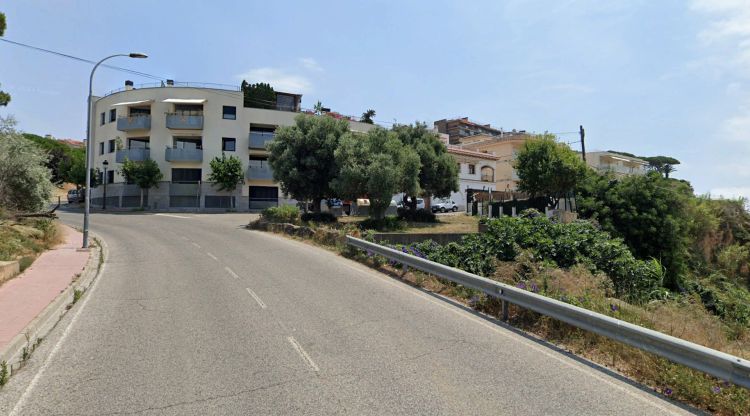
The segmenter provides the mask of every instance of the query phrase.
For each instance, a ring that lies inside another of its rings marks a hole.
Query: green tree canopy
[[[243,80],[241,86],[241,90],[243,93],[243,103],[244,107],[271,109],[276,108],[276,94],[273,88],[267,83],[260,83],[250,84]]]
[[[61,162],[60,169],[64,182],[73,183],[79,188],[85,187],[85,175],[86,171],[85,160],[85,149],[72,149],[68,158]],[[93,181],[97,178],[93,174],[90,179]],[[92,182],[92,186],[96,186],[96,184]]]
[[[158,183],[163,177],[163,175],[159,168],[157,163],[153,160],[149,159],[142,161],[133,161],[126,159],[121,168],[121,172],[127,182],[136,184],[141,189],[140,202],[140,207],[143,208],[143,202],[144,190],[154,187],[158,187]]]
[[[48,154],[47,167],[51,170],[52,182],[58,184],[66,181],[65,172],[65,167],[69,165],[73,149],[71,146],[66,143],[50,138],[42,137],[34,134],[24,133],[24,138],[33,142]]]
[[[680,164],[680,161],[672,157],[666,156],[655,156],[651,157],[640,157],[644,160],[649,163],[649,168],[662,174],[665,178],[669,178],[670,173],[674,172],[677,169],[673,166]]]
[[[418,154],[420,161],[420,167],[417,193],[423,196],[449,197],[451,193],[459,190],[457,162],[447,151],[447,147],[434,132],[430,131],[424,123],[417,123],[413,125],[402,125],[394,126],[393,130],[398,138],[405,146],[414,150]],[[406,194],[412,197],[411,209],[416,210],[416,194],[408,193],[406,189],[402,189]]]
[[[577,154],[566,145],[555,141],[554,136],[548,135],[540,135],[526,141],[518,153],[514,164],[519,180],[519,190],[535,196],[542,196],[548,198],[550,207],[557,206],[558,201],[574,190],[579,182],[584,178],[588,169],[585,163]]]
[[[376,111],[372,109],[368,109],[362,114],[360,122],[371,124],[374,124],[373,116],[374,118],[376,114]]]
[[[240,159],[232,155],[227,158],[223,152],[221,157],[214,157],[210,162],[210,166],[211,172],[208,180],[214,183],[218,190],[223,191],[235,191],[238,185],[244,181],[244,176]]]
[[[46,166],[48,157],[44,151],[23,137],[15,128],[15,122],[12,118],[0,118],[0,207],[8,209],[26,211],[38,211],[44,208],[51,196],[52,186],[50,179],[50,173]]]
[[[332,186],[342,197],[352,199],[367,196],[370,201],[370,216],[377,219],[382,218],[391,201],[394,194],[402,190],[412,195],[419,190],[420,157],[415,150],[403,144],[395,132],[378,127],[365,134],[350,133],[342,137],[340,146],[335,152],[336,162],[339,166],[339,173],[332,182]]]
[[[274,140],[269,143],[268,148],[270,153],[268,162],[273,172],[274,179],[279,183],[282,191],[301,201],[314,200],[314,210],[319,211],[321,199],[337,196],[329,184],[338,175],[338,168],[334,154],[342,136],[349,132],[349,126],[347,121],[334,119],[329,117],[318,117],[300,114],[296,117],[294,126],[288,126],[277,128]]]
[[[631,175],[615,181],[612,176],[604,176],[591,172],[578,188],[576,200],[579,214],[582,218],[594,219],[599,222],[603,230],[608,231],[615,236],[621,237],[637,257],[643,259],[654,258],[661,261],[667,271],[665,284],[672,289],[680,289],[686,268],[688,233],[691,229],[690,219],[687,213],[689,199],[692,195],[692,188],[681,182],[664,178],[654,171],[646,175]]]

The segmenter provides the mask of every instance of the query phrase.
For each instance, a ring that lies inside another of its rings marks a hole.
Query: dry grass
[[[397,232],[418,234],[421,233],[476,233],[478,229],[479,218],[475,216],[471,216],[460,213],[454,214],[437,215],[438,223],[427,223],[407,222],[407,229]],[[362,221],[365,217],[353,217],[341,216],[338,221],[342,224],[355,224]]]

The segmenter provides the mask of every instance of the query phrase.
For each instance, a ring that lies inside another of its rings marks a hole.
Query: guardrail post
[[[502,321],[507,322],[509,318],[509,302],[505,300],[502,300]]]

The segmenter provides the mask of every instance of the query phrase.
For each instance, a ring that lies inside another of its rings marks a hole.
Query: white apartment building
[[[493,191],[497,190],[496,185],[496,164],[499,158],[491,154],[464,149],[459,146],[452,145],[448,145],[448,153],[452,155],[458,164],[459,174],[459,191],[452,193],[451,198],[461,210],[467,210],[467,202],[468,190]]]
[[[612,172],[616,177],[620,177],[628,175],[645,175],[648,171],[648,162],[638,158],[627,156],[621,154],[603,151],[586,152],[586,163],[593,168],[600,172]]]
[[[127,81],[125,88],[96,99],[92,116],[93,168],[100,170],[100,179],[108,185],[92,188],[92,206],[99,207],[105,202],[108,207],[132,208],[140,205],[140,189],[132,184],[126,184],[120,172],[121,164],[127,159],[138,161],[149,159],[156,161],[164,177],[158,186],[147,191],[144,206],[156,210],[193,210],[234,208],[238,210],[252,210],[293,202],[282,195],[268,164],[268,153],[265,149],[266,143],[273,139],[277,127],[294,125],[294,118],[301,113],[301,95],[277,92],[277,100],[273,109],[243,107],[243,94],[238,88],[210,86],[178,86],[173,83],[134,88],[132,82]],[[209,161],[222,154],[237,156],[242,161],[245,181],[232,192],[220,192],[208,180],[210,173]],[[351,131],[366,132],[376,126],[349,120]],[[102,200],[106,188],[106,201]]]

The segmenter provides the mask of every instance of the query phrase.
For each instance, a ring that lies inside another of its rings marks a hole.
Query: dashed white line
[[[188,219],[192,217],[169,214],[161,213],[156,213],[158,214],[153,214],[159,216],[163,216],[175,218]]]
[[[288,340],[295,350],[301,357],[315,372],[319,372],[320,370],[319,368],[302,347],[296,340],[294,337],[291,336],[287,338]]]
[[[236,279],[240,278],[239,277],[233,270],[228,267],[224,267],[224,268],[227,272],[229,274]]]
[[[267,306],[266,305],[255,292],[253,292],[250,288],[246,288],[246,290],[254,299],[259,305],[262,309],[266,309]]]
[[[198,248],[202,248],[201,247],[198,243],[194,242],[191,242],[191,244]]]
[[[205,253],[211,258],[216,261],[218,261],[218,258],[216,256],[209,252]]]

